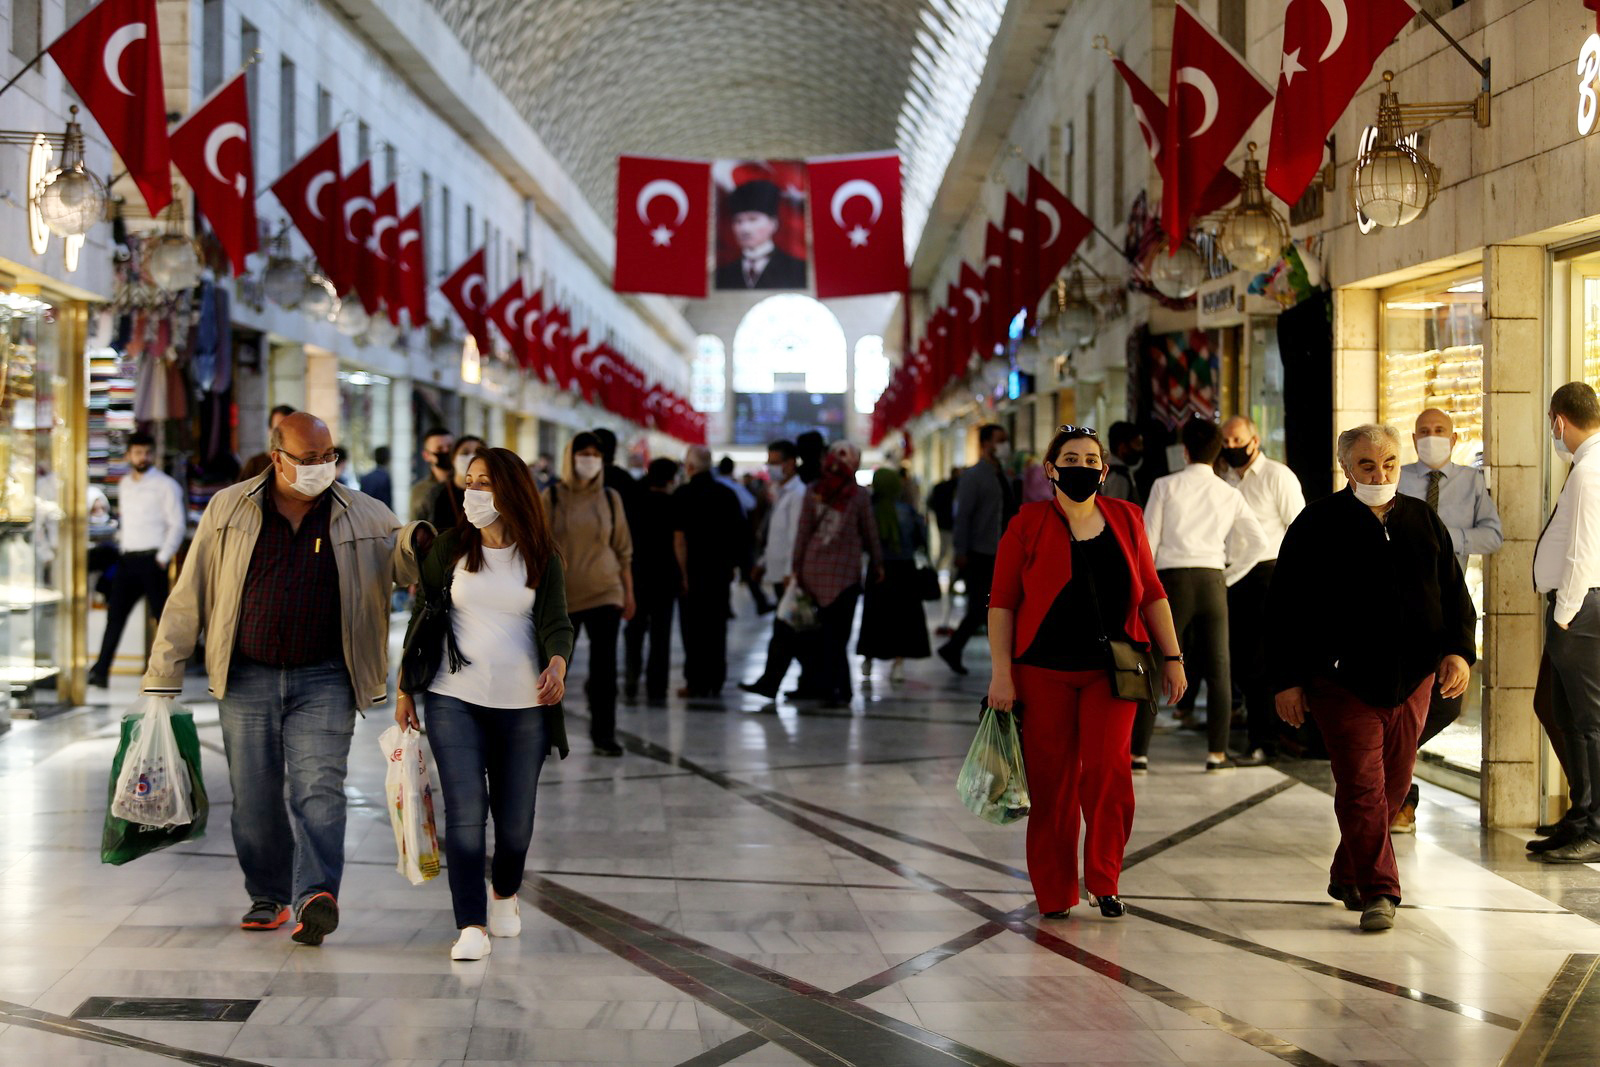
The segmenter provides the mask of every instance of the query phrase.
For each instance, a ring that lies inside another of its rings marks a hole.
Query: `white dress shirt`
[[[790,576],[793,568],[793,550],[807,487],[797,474],[775,490],[776,498],[768,522],[766,545],[761,561],[764,571],[764,582],[780,583]]]
[[[1229,469],[1223,475],[1224,482],[1239,489],[1259,523],[1266,541],[1266,548],[1260,562],[1276,561],[1288,527],[1306,506],[1299,480],[1288,467],[1259,452],[1243,469]]]
[[[1557,592],[1553,619],[1560,624],[1569,624],[1581,608],[1589,589],[1600,586],[1600,434],[1589,438],[1575,451],[1572,468],[1552,516],[1539,540],[1534,560],[1534,581],[1539,592]]]
[[[131,472],[119,482],[120,546],[123,553],[155,552],[157,563],[164,567],[175,557],[182,545],[187,531],[187,517],[182,488],[177,481],[153,466],[142,475]]]
[[[1145,511],[1147,533],[1157,569],[1202,568],[1223,570],[1226,584],[1232,586],[1267,556],[1268,540],[1241,492],[1222,481],[1208,464],[1190,463],[1180,472],[1163,477],[1154,482]]]
[[[1450,532],[1455,553],[1461,566],[1466,567],[1469,555],[1490,554],[1498,550],[1503,542],[1502,527],[1496,506],[1489,493],[1483,473],[1476,468],[1447,462],[1440,470],[1439,492],[1437,514]],[[1398,492],[1425,501],[1431,468],[1420,462],[1402,466]]]

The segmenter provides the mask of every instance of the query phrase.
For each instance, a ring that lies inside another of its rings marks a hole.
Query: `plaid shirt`
[[[332,505],[332,493],[325,493],[304,518],[297,532],[276,509],[270,488],[262,494],[263,522],[242,589],[236,652],[250,660],[273,667],[298,667],[342,659],[341,607],[337,567],[329,533]]]
[[[800,515],[794,550],[794,570],[803,588],[815,598],[820,607],[829,605],[850,587],[860,585],[862,580],[862,555],[867,554],[873,567],[879,566],[882,558],[876,523],[871,509],[869,491],[859,485],[844,511],[838,513],[821,501],[814,486],[807,490]]]

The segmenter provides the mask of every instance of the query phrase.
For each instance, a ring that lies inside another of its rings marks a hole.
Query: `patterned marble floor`
[[[952,789],[986,673],[973,646],[970,678],[956,679],[937,659],[909,665],[907,682],[890,686],[884,667],[848,711],[807,714],[731,696],[724,707],[625,708],[619,717],[629,753],[620,761],[595,759],[581,739],[570,759],[545,767],[519,941],[500,941],[486,962],[453,965],[446,956],[453,932],[444,878],[414,889],[395,873],[376,739],[386,714],[359,723],[353,755],[342,928],[319,950],[235,928],[245,903],[227,831],[228,795],[214,706],[195,700],[214,812],[208,837],[113,869],[96,854],[116,721],[109,707],[16,726],[0,749],[0,1065],[228,1065],[751,1064],[1391,1064],[1477,1067],[1502,1062],[1558,974],[1600,951],[1600,874],[1587,868],[1557,873],[1523,859],[1520,835],[1479,831],[1472,803],[1424,785],[1419,835],[1397,841],[1408,899],[1393,933],[1367,936],[1323,892],[1336,827],[1317,765],[1204,775],[1198,736],[1158,735],[1151,774],[1137,781],[1139,808],[1123,888],[1130,916],[1111,922],[1081,907],[1065,922],[1040,922],[1025,878],[1022,827],[989,827],[959,808]],[[217,1021],[87,1019],[94,998],[237,998],[248,1002]],[[746,614],[732,626],[735,678],[755,676],[766,625]]]

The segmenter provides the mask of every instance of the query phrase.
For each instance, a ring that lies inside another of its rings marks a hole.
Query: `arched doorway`
[[[818,300],[799,294],[782,294],[765,299],[748,310],[734,333],[731,361],[734,408],[731,429],[732,444],[759,446],[779,437],[793,438],[806,430],[817,430],[830,440],[846,434],[849,381],[849,353],[844,329],[833,313]]]

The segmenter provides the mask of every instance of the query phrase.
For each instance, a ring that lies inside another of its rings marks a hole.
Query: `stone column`
[[[1530,581],[1533,555],[1544,517],[1545,412],[1547,407],[1545,341],[1545,253],[1541,247],[1492,245],[1485,252],[1484,291],[1487,319],[1485,355],[1485,462],[1506,538],[1500,552],[1486,558],[1484,620],[1485,687],[1482,730],[1483,756],[1480,817],[1485,826],[1531,826],[1539,821],[1541,733],[1531,706],[1542,646],[1542,608]]]
[[[300,406],[327,424],[336,443],[339,439],[342,419],[342,407],[338,378],[338,356],[331,351],[306,345],[304,373],[304,404]]]
[[[1380,316],[1378,290],[1344,288],[1334,290],[1333,328],[1334,388],[1334,433],[1377,420],[1378,415]],[[1335,485],[1340,488],[1344,483],[1335,455]]]

